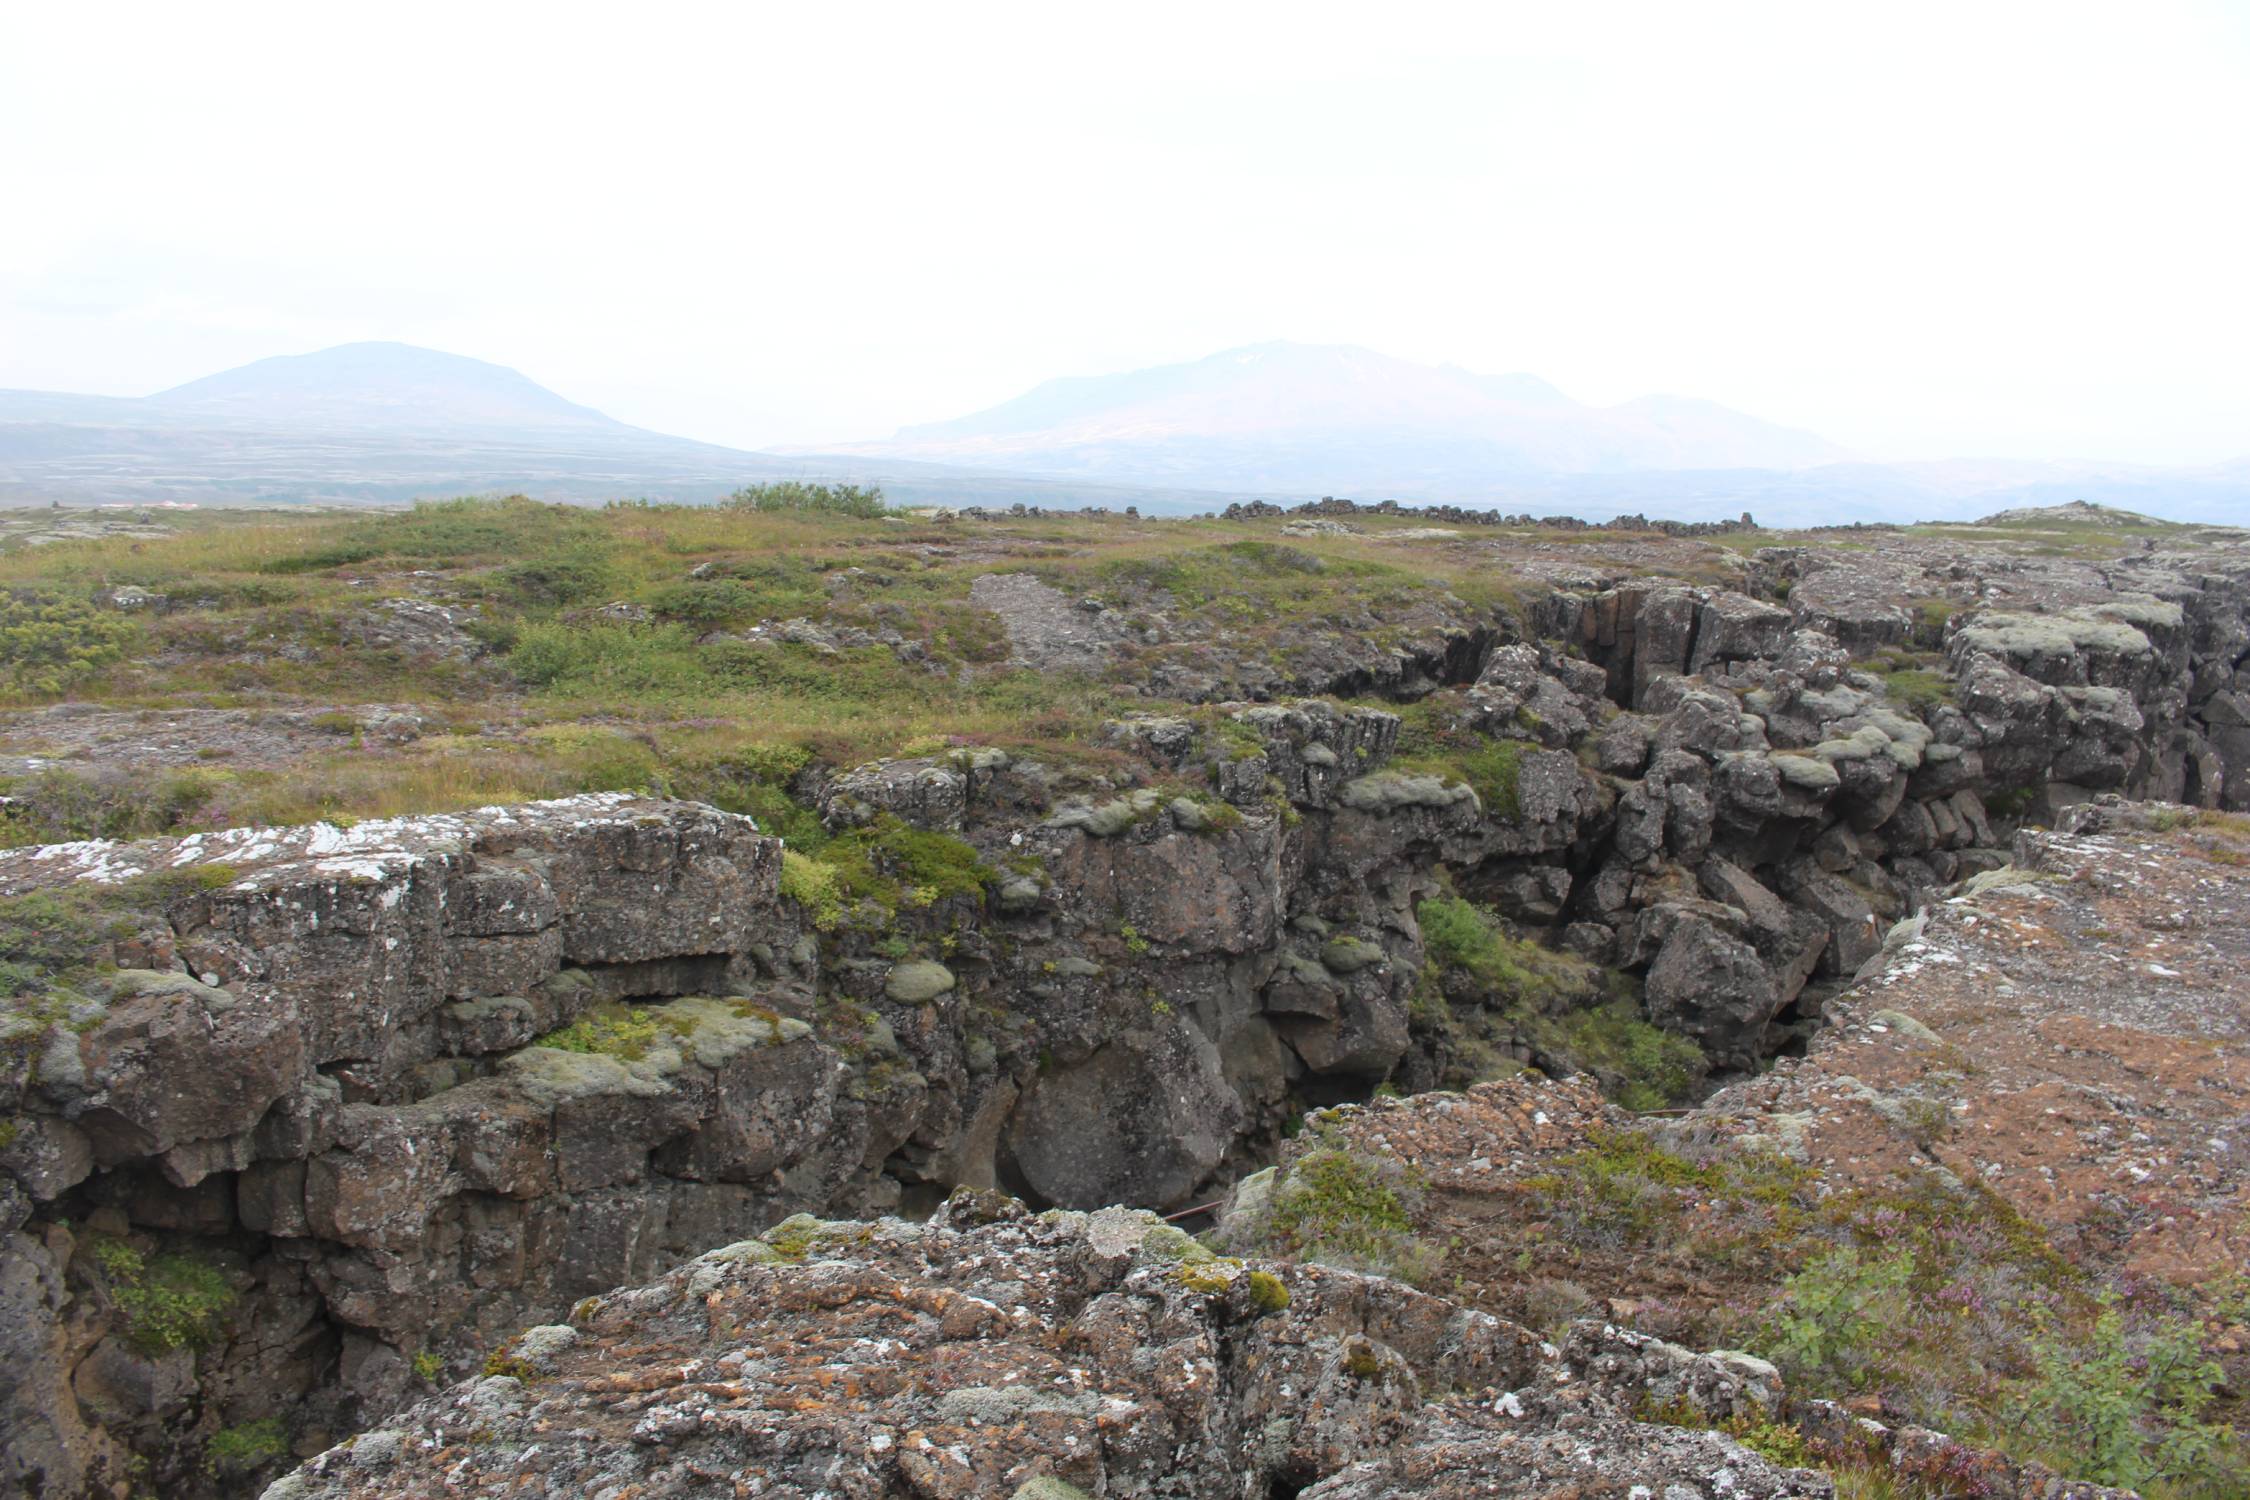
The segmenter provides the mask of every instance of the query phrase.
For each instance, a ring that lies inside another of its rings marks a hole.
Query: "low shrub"
[[[290,1457],[287,1428],[279,1417],[264,1417],[242,1425],[222,1428],[212,1434],[205,1444],[206,1464],[215,1474],[228,1477],[245,1476]]]
[[[1326,1145],[1305,1154],[1278,1173],[1269,1202],[1250,1232],[1266,1253],[1372,1272],[1418,1285],[1434,1274],[1444,1254],[1420,1239],[1412,1212],[1421,1190],[1417,1178],[1401,1164]]]
[[[62,694],[123,660],[125,644],[133,638],[134,627],[128,620],[93,606],[88,600],[35,590],[0,591],[0,687],[13,694],[29,697],[50,697]]]
[[[148,1260],[123,1240],[97,1239],[89,1246],[109,1296],[123,1319],[125,1339],[144,1354],[160,1355],[181,1349],[203,1350],[217,1341],[237,1294],[219,1268],[192,1254],[165,1254]]]
[[[2032,1342],[2033,1377],[2018,1387],[2006,1416],[2020,1439],[2050,1464],[2074,1478],[2183,1496],[2216,1497],[2240,1493],[2231,1487],[2250,1471],[2250,1449],[2212,1410],[2227,1382],[2202,1320],[2167,1312],[2134,1324],[2113,1297],[2105,1297],[2090,1325],[2066,1329],[2049,1319]]]
[[[1493,1002],[1502,1006],[1521,1004],[1537,1009],[1560,999],[1588,996],[1594,990],[1595,969],[1584,961],[1511,935],[1496,915],[1459,897],[1429,897],[1414,908],[1426,949],[1440,965],[1462,971],[1484,988]]]
[[[881,518],[888,510],[879,487],[783,480],[751,485],[736,490],[722,503],[730,508],[768,512],[791,511],[840,515],[866,519]]]

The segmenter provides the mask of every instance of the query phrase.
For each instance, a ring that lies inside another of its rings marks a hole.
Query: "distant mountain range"
[[[1539,476],[1661,470],[1800,469],[1849,457],[1831,442],[1705,401],[1657,395],[1611,407],[1585,406],[1528,373],[1484,377],[1456,367],[1427,367],[1355,347],[1272,343],[1221,352],[1199,361],[1115,375],[1052,380],[1009,402],[963,418],[903,430],[890,440],[845,445],[834,452],[957,463],[1116,482],[1164,479],[1201,488],[1399,492],[1452,499],[1489,496],[1496,486]]]
[[[754,453],[632,427],[568,400],[503,366],[396,343],[364,343],[259,361],[140,399],[0,390],[0,504],[385,502],[497,491],[581,501],[627,498],[709,501],[742,484],[784,477],[880,484],[899,503],[1128,507],[1173,514],[1218,509],[1235,499],[1395,498],[1604,519],[1626,511],[1693,521],[1753,513],[1770,525],[1969,517],[2000,508],[2082,499],[2188,521],[2250,522],[2250,461],[2196,470],[1979,461],[1896,465],[1857,461],[1828,441],[1705,401],[1659,395],[1604,408],[1580,404],[1533,375],[1479,375],[1344,347],[1270,343],[1129,374],[1058,379],[981,413],[819,452]]]

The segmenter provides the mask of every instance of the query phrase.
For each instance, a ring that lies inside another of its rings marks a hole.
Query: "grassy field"
[[[123,710],[234,709],[252,720],[316,710],[330,732],[281,764],[245,763],[222,747],[124,787],[83,784],[70,765],[18,779],[6,838],[120,836],[233,823],[364,817],[605,789],[647,788],[753,807],[812,757],[834,765],[969,745],[1094,754],[1097,728],[1123,706],[1165,707],[1135,690],[1155,661],[1216,641],[1285,658],[1309,630],[1382,641],[1418,603],[1459,616],[1493,619],[1521,608],[1521,582],[1478,547],[1443,538],[1385,542],[1408,523],[1372,517],[1363,536],[1280,537],[1277,523],[1167,520],[1074,514],[973,523],[894,513],[880,518],[713,507],[573,507],[472,499],[371,515],[223,511],[167,514],[176,536],[78,542],[0,551],[0,588],[14,609],[0,621],[0,709],[27,710],[65,702]],[[1093,596],[1164,636],[1161,645],[1128,644],[1107,673],[1075,676],[1013,667],[999,619],[969,602],[978,575],[1026,570],[1074,597]],[[458,650],[390,639],[384,602],[405,597],[454,611]],[[391,744],[362,725],[378,709],[412,711],[420,737]],[[165,607],[114,608],[116,590],[164,595]],[[39,729],[19,726],[16,749],[39,751]]]

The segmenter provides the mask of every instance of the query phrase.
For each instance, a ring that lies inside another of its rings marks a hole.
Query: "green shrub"
[[[279,1417],[264,1417],[239,1426],[220,1428],[206,1441],[205,1451],[208,1468],[220,1475],[234,1477],[245,1476],[288,1458],[290,1451],[286,1426]]]
[[[1510,935],[1498,917],[1460,897],[1430,897],[1415,906],[1426,950],[1440,965],[1470,974],[1497,1005],[1537,1008],[1562,1000],[1592,995],[1596,971],[1582,960]]]
[[[524,606],[564,607],[591,603],[611,596],[619,586],[622,575],[603,552],[590,545],[506,565],[491,574],[491,586],[498,595]]]
[[[58,696],[124,659],[124,648],[135,632],[131,623],[115,614],[97,609],[86,600],[39,591],[17,590],[0,593],[0,684],[15,695]]]
[[[143,1353],[159,1356],[182,1348],[200,1350],[216,1343],[237,1294],[219,1268],[193,1255],[166,1254],[147,1261],[125,1241],[104,1238],[94,1241],[90,1248],[112,1301],[123,1318],[126,1340]]]
[[[2114,1299],[2106,1296],[2090,1327],[2063,1329],[2048,1322],[2031,1348],[2036,1374],[2018,1390],[2007,1416],[2022,1440],[2070,1477],[2143,1490],[2161,1486],[2166,1493],[2213,1498],[2240,1493],[2230,1486],[2250,1470],[2250,1455],[2237,1434],[2211,1411],[2227,1375],[2206,1344],[2201,1320],[2168,1313],[2134,1329]]]
[[[51,767],[7,785],[8,802],[0,806],[0,848],[95,838],[130,839],[170,834],[196,822],[229,780],[224,773],[194,768],[128,775],[113,773],[92,777]]]
[[[1575,1011],[1555,1021],[1534,1017],[1527,1026],[1535,1045],[1577,1069],[1593,1073],[1610,1098],[1626,1109],[1640,1111],[1662,1109],[1692,1101],[1708,1070],[1708,1059],[1692,1040],[1666,1032],[1639,1017],[1628,1002],[1618,1001],[1590,1009]]]
[[[1861,1388],[1879,1368],[1894,1330],[1906,1323],[1915,1261],[1911,1251],[1900,1251],[1873,1259],[1864,1258],[1857,1248],[1845,1246],[1817,1257],[1785,1282],[1782,1299],[1769,1315],[1770,1333],[1764,1350],[1793,1382],[1819,1392]]]
[[[783,480],[751,485],[735,490],[723,503],[730,508],[769,512],[788,511],[823,513],[875,520],[888,512],[879,487]]]
[[[819,928],[825,930],[835,927],[843,917],[843,893],[835,870],[794,849],[784,849],[779,887],[781,896],[796,903]]]

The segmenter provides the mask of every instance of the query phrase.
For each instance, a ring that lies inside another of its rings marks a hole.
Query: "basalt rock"
[[[1383,1280],[1340,1270],[1220,1259],[1144,1212],[1030,1214],[1008,1200],[963,1194],[928,1223],[795,1221],[692,1260],[659,1281],[590,1299],[567,1324],[528,1331],[503,1356],[509,1372],[462,1383],[323,1453],[267,1490],[268,1500],[340,1500],[361,1496],[633,1493],[655,1499],[738,1491],[774,1497],[911,1494],[936,1497],[1232,1497],[1290,1493],[1327,1500],[1390,1500],[1433,1495],[1659,1494],[1701,1500],[1823,1500],[1835,1492],[1825,1475],[1775,1466],[1721,1434],[1638,1421],[1641,1410],[1693,1411],[1711,1426],[1771,1412],[1781,1392],[1755,1361],[1694,1353],[1589,1322],[1556,1346],[1513,1324]]]

